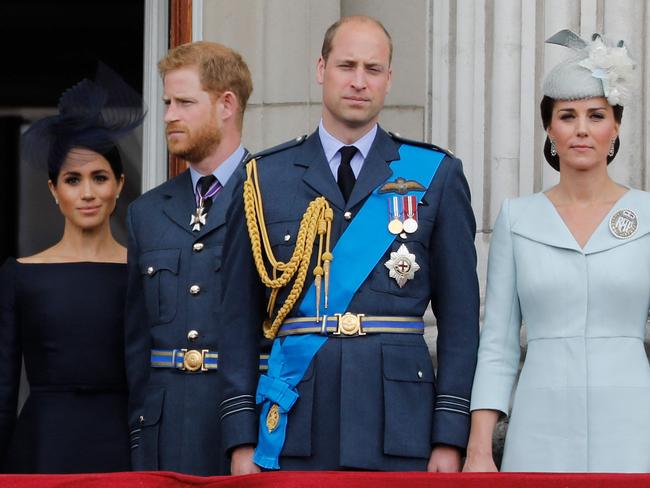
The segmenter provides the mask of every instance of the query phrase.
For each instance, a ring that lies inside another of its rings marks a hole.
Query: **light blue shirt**
[[[240,145],[235,151],[214,170],[212,174],[217,178],[221,186],[225,186],[240,162],[243,158],[246,150]],[[198,180],[204,175],[195,170],[192,166],[189,167],[192,183],[192,188],[196,196],[196,188]]]
[[[338,169],[340,165],[341,157],[339,150],[344,146],[354,145],[358,150],[353,157],[350,163],[351,167],[356,178],[358,177],[366,157],[375,138],[377,131],[377,124],[369,131],[358,140],[350,144],[346,144],[338,140],[325,129],[321,118],[318,130],[322,146],[327,160],[336,181],[337,179]]]

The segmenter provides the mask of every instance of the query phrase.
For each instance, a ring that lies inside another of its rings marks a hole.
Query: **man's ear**
[[[317,66],[316,77],[318,84],[322,85],[323,84],[324,76],[324,71],[326,62],[322,56],[319,56],[318,60],[317,61]]]
[[[218,112],[221,119],[224,120],[228,119],[232,117],[237,113],[239,105],[236,95],[231,91],[224,91],[217,100],[217,104],[222,108]]]

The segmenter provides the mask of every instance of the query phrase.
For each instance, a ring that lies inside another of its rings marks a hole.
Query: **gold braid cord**
[[[319,236],[319,244],[317,262],[313,270],[316,292],[316,315],[320,316],[321,289],[323,280],[325,289],[325,308],[328,301],[330,263],[333,257],[330,251],[330,237],[333,212],[327,200],[322,196],[315,199],[310,203],[302,217],[293,254],[287,263],[278,261],[273,254],[264,219],[263,202],[258,179],[256,159],[252,159],[247,165],[247,179],[244,185],[244,195],[245,213],[254,261],[258,272],[264,285],[272,290],[267,308],[268,318],[263,325],[265,338],[274,339],[282,323],[297,302],[305,283],[316,237]],[[273,318],[273,313],[278,292],[290,283],[295,276],[295,280],[285,301]],[[267,268],[267,261],[272,271],[270,276]]]

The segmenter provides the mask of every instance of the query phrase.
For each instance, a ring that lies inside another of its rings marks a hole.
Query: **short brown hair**
[[[239,120],[241,124],[248,99],[253,89],[252,79],[247,65],[240,54],[228,47],[218,43],[203,41],[184,44],[172,49],[158,63],[159,74],[164,78],[168,72],[190,66],[197,67],[203,89],[216,98],[226,91],[231,91],[236,95],[240,109]]]
[[[383,31],[387,38],[389,45],[389,66],[392,62],[393,48],[392,38],[382,23],[378,20],[372,17],[366,16],[348,16],[340,19],[329,27],[326,32],[324,38],[321,51],[321,55],[324,61],[327,62],[330,53],[332,49],[332,42],[339,27],[348,22],[366,22],[373,23]]]

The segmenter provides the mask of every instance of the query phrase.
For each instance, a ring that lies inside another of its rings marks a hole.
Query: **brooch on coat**
[[[626,209],[621,209],[613,214],[609,222],[609,226],[610,230],[615,237],[621,239],[626,239],[634,235],[638,227],[638,219],[636,215],[632,210]]]

